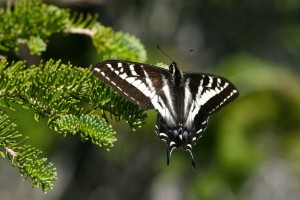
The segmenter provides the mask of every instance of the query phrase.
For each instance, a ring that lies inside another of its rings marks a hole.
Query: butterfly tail
[[[169,148],[167,145],[166,149],[167,155],[167,165],[169,165],[170,161],[170,159],[171,153]]]

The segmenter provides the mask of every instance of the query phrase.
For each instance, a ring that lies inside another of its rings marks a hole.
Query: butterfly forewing
[[[140,63],[124,61],[109,60],[97,64],[93,69],[92,72],[100,79],[114,89],[124,97],[129,100],[138,105],[144,109],[149,109],[154,108],[152,103],[153,99],[157,98],[157,92],[163,88],[164,84],[162,76],[168,75],[168,71],[154,66]]]

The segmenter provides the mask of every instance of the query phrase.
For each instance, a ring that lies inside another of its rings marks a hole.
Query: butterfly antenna
[[[189,50],[185,53],[181,59],[182,60],[184,60],[188,54],[194,51],[195,50],[191,49]]]
[[[168,58],[172,61],[175,62],[170,56],[161,49],[159,45],[157,45],[157,48]]]

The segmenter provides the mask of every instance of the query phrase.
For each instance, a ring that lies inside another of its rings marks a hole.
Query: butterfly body
[[[97,64],[92,71],[98,78],[114,89],[120,94],[127,99],[138,105],[143,109],[155,109],[158,113],[156,127],[156,133],[160,139],[166,142],[167,152],[167,161],[168,165],[172,151],[176,148],[181,148],[189,152],[192,158],[192,165],[195,167],[192,151],[193,147],[201,136],[204,130],[206,129],[209,116],[237,97],[238,92],[234,85],[229,81],[222,77],[214,75],[201,73],[187,73],[180,71],[175,62],[171,63],[168,70],[151,65],[127,61],[113,60],[108,60]]]

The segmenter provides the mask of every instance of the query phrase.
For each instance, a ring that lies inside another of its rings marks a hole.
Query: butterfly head
[[[169,134],[170,144],[169,142],[170,154],[174,148],[181,148],[189,152],[192,158],[192,164],[193,168],[195,168],[194,157],[193,159],[192,148],[192,133],[188,130],[180,125],[169,130]]]
[[[169,71],[174,77],[178,76],[182,76],[181,72],[178,67],[176,62],[172,62],[169,66]]]
[[[174,83],[173,81],[173,83],[175,87],[175,89],[176,87],[178,91],[179,89],[179,88],[182,83],[181,84],[183,76],[181,70],[178,69],[180,68],[178,68],[176,63],[174,62],[172,62],[169,66],[169,71],[173,78]]]

